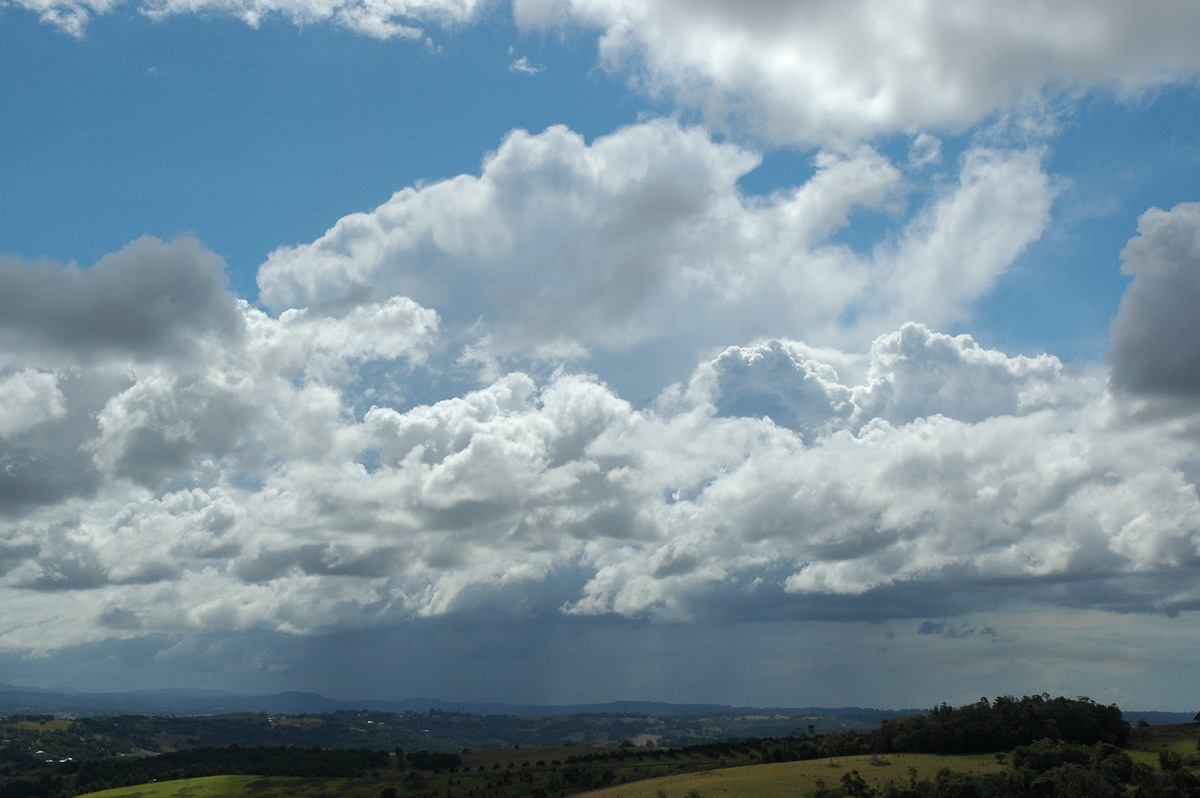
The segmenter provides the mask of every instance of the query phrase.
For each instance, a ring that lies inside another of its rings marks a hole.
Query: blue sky
[[[92,3],[18,0],[0,14],[0,584],[0,681],[93,689],[186,685],[260,692],[305,688],[344,698],[409,696],[558,703],[640,698],[746,704],[918,706],[1047,691],[1149,709],[1190,709],[1200,601],[1200,398],[1199,11],[1173,3],[923,4],[573,0]]]
[[[281,242],[314,238],[346,211],[370,209],[404,185],[477,171],[481,158],[515,126],[537,130],[563,123],[592,137],[634,121],[645,105],[624,94],[620,80],[593,69],[595,45],[586,41],[553,48],[559,70],[532,76],[511,71],[510,46],[543,58],[544,36],[522,37],[512,24],[470,26],[455,36],[439,36],[437,47],[408,42],[379,41],[321,25],[303,29],[274,18],[255,31],[237,20],[172,17],[157,23],[131,12],[98,19],[78,41],[16,9],[5,19],[6,102],[23,112],[7,116],[5,175],[19,189],[5,195],[5,213],[21,251],[91,261],[147,231],[167,239],[184,231],[221,230],[221,248],[239,292],[254,299],[256,266]],[[52,220],[67,197],[81,204],[70,242]]]

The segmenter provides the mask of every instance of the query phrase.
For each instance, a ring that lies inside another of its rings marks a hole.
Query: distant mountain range
[[[454,702],[428,698],[412,698],[400,700],[339,700],[308,692],[289,692],[267,695],[249,695],[210,690],[183,688],[102,693],[91,693],[68,689],[31,688],[0,683],[0,715],[53,713],[77,715],[134,714],[196,715],[246,711],[288,714],[333,712],[340,710],[368,710],[393,713],[437,711],[455,711],[478,715],[504,715],[534,717],[592,713],[599,714],[650,714],[668,716],[687,715],[769,713],[790,715],[900,717],[922,710],[894,711],[855,707],[831,708],[780,708],[738,707],[714,704],[678,704],[648,701],[619,701],[596,704],[560,705],[526,705],[474,702]]]
[[[249,695],[202,689],[180,688],[103,693],[92,693],[66,689],[24,687],[0,683],[0,716],[19,714],[53,714],[79,716],[123,714],[168,715],[205,715],[247,711],[285,714],[322,713],[344,710],[366,710],[395,713],[437,711],[487,715],[534,717],[583,714],[645,714],[665,716],[732,714],[778,714],[794,716],[871,718],[877,723],[887,718],[908,716],[925,710],[885,710],[856,707],[738,707],[714,704],[678,704],[649,701],[619,701],[596,704],[564,705],[524,705],[472,702],[455,702],[426,698],[412,698],[395,701],[370,699],[349,701],[328,698],[317,693],[293,691],[267,695]],[[1126,711],[1123,716],[1132,723],[1142,719],[1153,725],[1193,721],[1193,712],[1132,712]]]

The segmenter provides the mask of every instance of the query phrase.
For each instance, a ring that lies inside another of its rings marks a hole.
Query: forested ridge
[[[965,753],[1009,750],[1044,738],[1082,743],[1104,742],[1122,747],[1128,743],[1130,727],[1117,706],[1097,704],[1086,698],[1071,699],[1038,695],[1017,699],[1005,695],[990,702],[985,698],[976,703],[954,708],[943,703],[926,714],[895,721],[885,721],[874,734],[883,750],[937,753]]]

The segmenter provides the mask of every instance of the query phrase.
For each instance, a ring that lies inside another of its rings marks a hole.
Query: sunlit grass
[[[717,796],[755,796],[759,798],[795,798],[813,791],[819,779],[831,786],[839,785],[843,774],[856,770],[871,787],[880,787],[890,782],[907,783],[913,768],[918,779],[933,779],[942,768],[965,772],[980,773],[998,772],[1009,765],[999,763],[994,756],[984,755],[948,756],[920,754],[892,754],[884,757],[856,756],[731,768],[654,779],[585,793],[588,798],[656,798],[660,791],[670,798],[682,798],[694,789],[706,798]]]

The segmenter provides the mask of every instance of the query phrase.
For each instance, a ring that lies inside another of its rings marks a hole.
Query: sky
[[[1047,692],[1145,710],[1195,710],[1200,604],[1200,4],[1178,0],[963,1],[845,0],[9,0],[0,12],[0,682],[98,691],[185,685],[257,693],[307,689],[340,699],[416,697],[550,705],[633,699],[742,705],[918,707]]]

